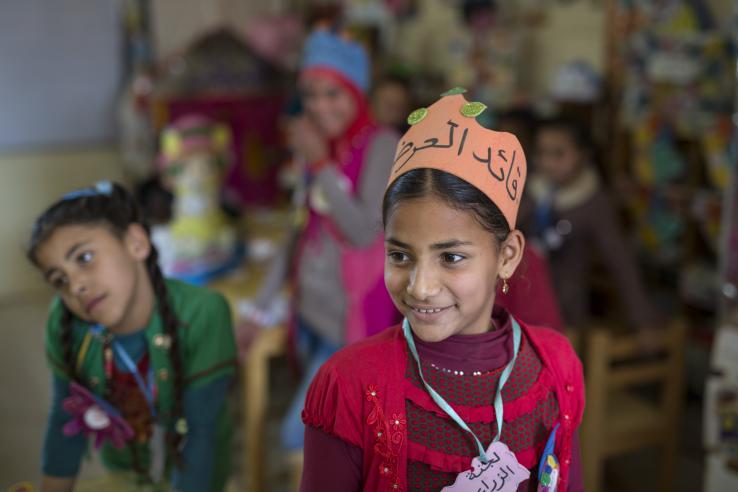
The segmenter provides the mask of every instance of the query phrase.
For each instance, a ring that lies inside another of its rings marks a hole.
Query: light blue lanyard
[[[125,365],[128,372],[132,374],[136,382],[144,396],[152,416],[155,419],[157,415],[154,399],[154,379],[152,362],[149,363],[148,380],[148,385],[139,372],[137,366],[123,347],[116,340],[112,340],[111,345]],[[98,324],[91,327],[90,330],[93,334],[100,336],[104,334],[105,329],[102,325]]]
[[[149,365],[148,378],[148,385],[138,370],[137,366],[126,351],[120,344],[120,343],[114,340],[112,344],[117,353],[125,365],[128,372],[133,375],[147,402],[150,411],[153,418],[156,418],[157,414],[154,399],[154,384],[153,369],[151,363]]]
[[[472,435],[478,447],[480,461],[485,464],[489,462],[485,452],[485,448],[474,433],[457,413],[426,381],[423,374],[418,354],[412,334],[410,325],[406,318],[403,320],[403,332],[411,353],[416,361],[420,378],[432,398],[439,407],[447,414],[465,431]],[[505,367],[501,373],[495,397],[494,404],[497,427],[498,432],[493,441],[496,442],[500,439],[503,423],[503,402],[501,392],[511,373],[515,364],[519,352],[521,337],[521,330],[517,321],[511,317],[513,332],[513,355],[511,360]]]

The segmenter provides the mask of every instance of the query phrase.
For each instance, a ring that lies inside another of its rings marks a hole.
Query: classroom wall
[[[733,25],[733,20],[736,14],[736,9],[738,5],[734,0],[708,0],[706,2],[718,24],[727,26],[728,27]]]
[[[547,9],[545,19],[540,28],[535,30],[533,45],[537,65],[531,69],[534,79],[532,86],[536,94],[548,94],[548,85],[555,75],[559,67],[566,63],[577,60],[582,60],[587,62],[600,73],[605,69],[605,29],[604,2],[593,2],[589,0],[579,0],[573,2],[553,4]]]
[[[237,32],[245,28],[249,21],[257,16],[278,14],[287,10],[291,2],[287,0],[273,0],[257,2],[252,0],[153,0],[151,4],[151,10],[153,22],[154,46],[156,54],[159,58],[164,58],[180,53],[194,40],[204,32],[225,26]]]
[[[598,71],[603,71],[605,64],[605,20],[602,2],[593,2],[589,0],[576,0],[568,3],[550,3],[543,9],[539,20],[529,25],[522,26],[523,52],[527,60],[521,60],[524,66],[521,72],[524,87],[532,92],[534,98],[547,95],[549,82],[560,66],[568,62],[579,60],[586,61]],[[461,45],[466,36],[458,31],[466,30],[456,9],[444,0],[420,0],[418,19],[399,27],[398,36],[403,42],[393,48],[403,60],[425,60],[421,64],[445,73],[449,63],[458,63],[461,52],[449,48]]]
[[[29,266],[24,256],[24,248],[34,219],[49,204],[67,191],[85,186],[100,179],[123,180],[122,167],[115,148],[103,146],[36,151],[17,153],[0,153],[0,304],[11,302],[17,297],[46,288],[37,272]]]

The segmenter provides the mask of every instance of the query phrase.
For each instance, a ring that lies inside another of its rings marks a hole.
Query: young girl
[[[547,255],[554,285],[567,326],[580,328],[587,323],[589,316],[587,278],[595,253],[608,267],[622,296],[627,317],[632,326],[643,328],[650,326],[656,319],[638,273],[635,258],[620,229],[614,208],[591,163],[592,155],[590,140],[585,130],[571,120],[560,118],[542,122],[539,127],[536,142],[535,174],[531,178],[528,193],[535,205],[527,209],[521,217],[521,226],[525,231]]]
[[[370,115],[366,97],[370,71],[368,56],[360,45],[328,30],[317,30],[307,40],[299,77],[299,85],[304,113],[290,122],[289,143],[296,158],[302,160],[308,167],[305,228],[299,231],[294,262],[296,327],[296,344],[304,370],[303,382],[284,421],[282,439],[286,450],[302,449],[304,429],[300,416],[309,382],[325,360],[344,344],[360,340],[393,322],[398,316],[383,285],[384,248],[381,231],[380,203],[390,170],[392,156],[397,143],[396,134],[375,124]],[[283,254],[275,264],[259,296],[259,304],[264,306],[279,289],[291,255]]]
[[[552,330],[528,325],[494,304],[496,287],[501,282],[503,295],[509,292],[509,280],[522,258],[525,240],[514,225],[526,174],[525,157],[515,136],[482,128],[474,118],[484,107],[478,103],[468,103],[457,89],[444,95],[437,103],[410,114],[411,127],[399,143],[383,205],[386,243],[385,283],[394,303],[406,318],[403,323],[337,353],[320,369],[310,388],[303,414],[306,430],[303,491],[518,490],[581,490],[576,436],[584,405],[581,365],[566,338]]]
[[[102,446],[102,460],[120,487],[148,484],[153,490],[222,491],[228,474],[230,424],[226,407],[227,390],[234,373],[236,355],[228,305],[219,294],[163,278],[157,263],[157,251],[150,242],[148,228],[132,196],[120,186],[103,181],[93,187],[69,193],[42,214],[33,227],[28,256],[59,294],[51,308],[46,333],[46,349],[53,376],[53,399],[43,451],[43,492],[71,491],[90,437],[94,437],[95,448]]]

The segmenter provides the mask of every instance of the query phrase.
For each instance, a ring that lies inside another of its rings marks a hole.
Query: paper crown
[[[498,207],[506,219],[512,231],[515,227],[517,214],[527,174],[526,159],[518,139],[511,133],[493,131],[485,128],[476,121],[476,117],[487,108],[483,103],[469,102],[462,96],[464,89],[454,89],[442,95],[441,99],[429,107],[416,110],[407,119],[411,126],[399,142],[395,156],[388,186],[408,171],[419,168],[433,168],[453,174],[479,189]]]
[[[353,83],[363,92],[367,91],[369,84],[369,60],[366,50],[358,43],[347,39],[327,30],[317,30],[308,37],[306,42],[301,65],[302,70],[314,68],[326,68],[336,71]]]

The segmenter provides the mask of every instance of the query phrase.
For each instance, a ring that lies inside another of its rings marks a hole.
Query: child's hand
[[[302,156],[308,164],[324,161],[328,158],[329,154],[328,145],[324,137],[313,123],[306,117],[300,117],[292,120],[288,125],[287,134],[288,145],[294,154]]]

